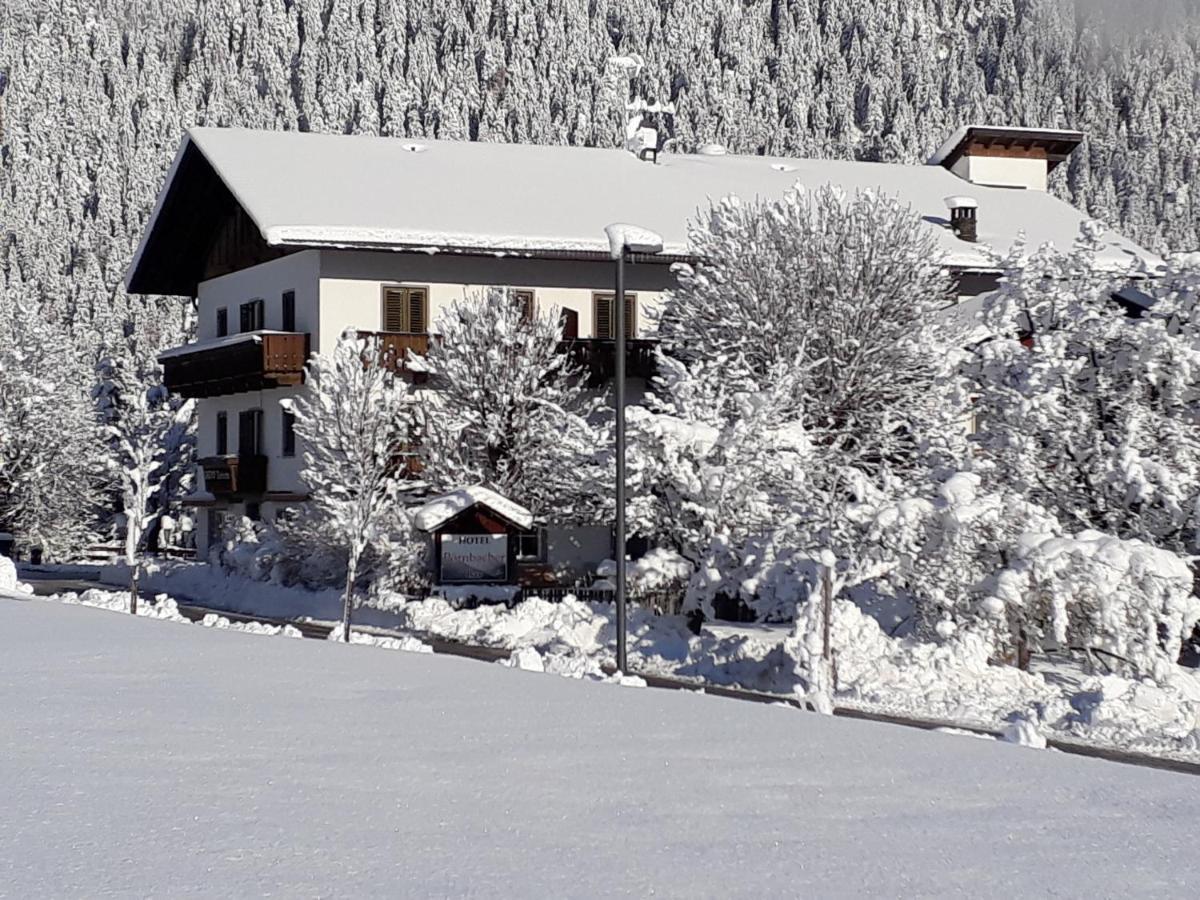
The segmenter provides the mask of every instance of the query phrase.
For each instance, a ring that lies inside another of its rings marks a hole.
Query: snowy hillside
[[[1076,896],[1180,893],[1188,886],[1194,816],[1191,777],[1141,770],[945,734],[923,733],[690,695],[552,678],[466,660],[222,632],[56,604],[0,602],[0,706],[5,712],[0,771],[6,789],[0,827],[5,891],[15,897],[63,895],[515,896],[1041,895],[1052,885]]]

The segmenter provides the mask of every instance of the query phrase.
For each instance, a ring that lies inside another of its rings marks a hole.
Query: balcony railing
[[[616,360],[616,342],[610,339],[576,339],[561,342],[559,350],[568,354],[573,364],[583,370],[589,384],[598,385],[610,380],[615,376]],[[656,374],[655,349],[658,341],[643,339],[627,339],[625,343],[626,349],[626,378],[652,379]]]
[[[226,455],[203,458],[199,462],[203,471],[206,490],[217,498],[228,498],[263,494],[267,489],[267,457],[262,455]]]
[[[583,371],[589,384],[598,385],[612,379],[615,375],[616,345],[612,339],[585,339],[563,340],[559,345],[559,351],[569,355],[573,364]],[[404,364],[410,350],[415,356],[426,356],[431,342],[439,339],[438,335],[358,331],[359,337],[377,341],[384,363],[398,372],[407,372],[416,380],[423,380],[425,373],[409,371]],[[655,377],[656,369],[654,352],[657,341],[644,339],[628,339],[626,343],[626,377],[648,379]]]
[[[309,335],[303,333],[255,331],[198,343],[170,350],[159,356],[164,372],[164,382],[168,389],[185,397],[201,398],[301,384],[309,350]]]

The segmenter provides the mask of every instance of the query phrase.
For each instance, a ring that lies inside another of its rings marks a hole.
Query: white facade
[[[218,338],[218,311],[224,309],[229,335],[239,332],[241,304],[263,300],[264,329],[284,331],[283,294],[294,292],[295,331],[310,334],[310,353],[330,353],[344,330],[383,331],[383,290],[397,286],[428,288],[428,331],[436,333],[439,316],[455,301],[492,286],[532,290],[538,312],[570,308],[577,316],[579,339],[597,338],[593,317],[593,294],[612,293],[613,265],[607,262],[489,258],[332,250],[307,250],[199,283],[197,295],[198,340]],[[267,520],[295,500],[279,499],[303,495],[308,491],[301,477],[303,449],[298,439],[295,455],[283,456],[284,410],[280,403],[304,388],[279,388],[219,396],[197,400],[198,456],[217,456],[218,415],[225,413],[227,454],[238,453],[240,413],[261,409],[260,452],[267,457],[267,494],[258,511]],[[637,335],[648,335],[670,276],[665,266],[627,266],[626,288],[637,296]],[[245,515],[245,503],[232,503],[221,508],[201,508],[197,530],[198,550],[205,554],[210,536],[220,532],[215,520],[222,514]]]
[[[974,184],[996,187],[1011,187],[1047,191],[1049,166],[1047,160],[1026,158],[982,155],[964,155],[955,162],[951,169],[954,174]]]
[[[295,291],[296,331],[312,333],[315,346],[319,331],[319,289],[320,250],[307,250],[199,283],[197,291],[197,340],[202,341],[217,337],[218,309],[226,310],[229,334],[238,333],[241,304],[260,299],[264,301],[265,319],[263,328],[284,331],[282,298],[285,291]]]

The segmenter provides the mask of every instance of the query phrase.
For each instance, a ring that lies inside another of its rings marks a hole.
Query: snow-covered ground
[[[0,831],[2,893],[13,897],[186,895],[223,896],[638,896],[1043,895],[1052,885],[1074,896],[1168,895],[1189,889],[1194,820],[1193,778],[953,736],[837,719],[701,696],[560,679],[467,660],[217,631],[51,603],[0,602],[1,779],[5,785]]]
[[[1034,734],[1196,762],[1200,761],[1200,672],[1179,667],[1161,682],[1083,672],[1078,662],[1064,656],[1037,657],[1033,673],[990,663],[988,646],[964,632],[940,644],[887,636],[873,618],[849,603],[838,601],[832,637],[838,665],[838,688],[832,700],[839,706],[1001,731],[1018,727]],[[467,610],[438,599],[407,603],[398,601],[386,610],[366,609],[356,612],[356,623],[462,643],[521,652],[518,667],[574,677],[599,677],[603,664],[611,664],[616,629],[611,607],[575,602],[526,601],[511,610],[499,605]],[[699,637],[688,632],[681,617],[661,617],[636,608],[630,615],[630,658],[633,671],[693,679],[702,683],[793,695],[804,688],[805,642],[779,626],[710,624]],[[227,610],[281,618],[303,616],[330,621],[340,614],[337,591],[315,593],[228,576],[206,565],[170,562],[144,577],[146,587]],[[126,576],[119,566],[103,570],[104,578],[117,584]],[[92,594],[92,605],[124,604],[121,594],[105,601],[100,593]]]

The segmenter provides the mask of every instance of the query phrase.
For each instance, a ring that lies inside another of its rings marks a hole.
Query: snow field
[[[1067,737],[1093,744],[1200,761],[1200,678],[1193,670],[1176,667],[1159,681],[1087,673],[1065,657],[1038,658],[1032,673],[989,662],[989,644],[970,629],[961,629],[939,643],[886,635],[875,619],[848,601],[836,601],[831,631],[837,671],[836,705],[1004,731],[1013,723],[1024,722],[1044,736]],[[576,678],[604,680],[603,666],[613,663],[615,624],[612,608],[568,598],[558,604],[534,598],[509,609],[500,604],[463,610],[440,598],[404,603],[402,598],[386,598],[388,610],[356,610],[355,625],[380,627],[437,639],[512,651],[512,667]],[[814,661],[820,657],[818,611],[802,606],[798,630],[720,625],[695,637],[679,617],[660,617],[640,608],[630,609],[630,660],[635,671],[788,695],[808,695]],[[145,577],[154,590],[184,586],[221,602],[236,599],[230,610],[286,618],[288,607],[316,611],[321,620],[338,615],[338,598],[228,577],[205,566],[173,563]],[[383,646],[412,639],[355,632],[353,642]],[[116,593],[109,602],[124,610],[125,595]],[[261,609],[254,607],[261,590]]]
[[[6,786],[0,829],[6,892],[13,897],[80,895],[601,897],[608,896],[1025,896],[1046,894],[1049,884],[1075,896],[1179,895],[1188,887],[1194,814],[1189,777],[1025,750],[1009,746],[667,691],[616,691],[442,656],[348,652],[318,641],[259,641],[252,650],[220,630],[154,627],[144,620],[47,603],[0,603],[0,699],[8,726],[0,736],[0,777]]]

